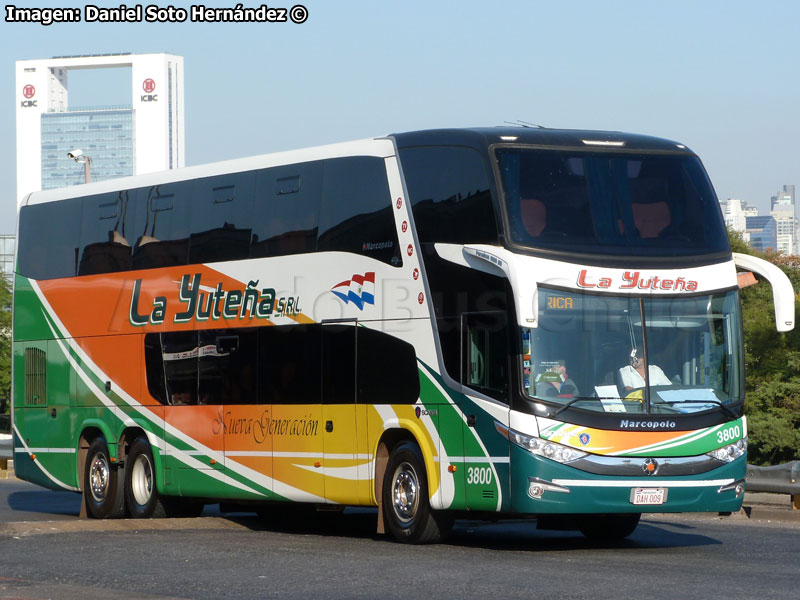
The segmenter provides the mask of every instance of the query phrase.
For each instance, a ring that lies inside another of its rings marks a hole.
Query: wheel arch
[[[86,466],[86,459],[90,448],[95,439],[102,437],[104,438],[108,447],[109,454],[113,456],[116,444],[116,438],[111,433],[106,423],[100,420],[93,419],[84,422],[81,428],[81,432],[78,438],[77,459],[76,469],[78,488],[83,492],[83,476]]]
[[[404,427],[402,423],[397,426],[386,429],[379,438],[375,449],[374,474],[372,490],[373,498],[378,507],[378,515],[377,534],[385,533],[385,524],[382,503],[382,488],[385,476],[387,463],[393,449],[403,442],[413,442],[419,448],[426,471],[425,475],[428,482],[428,493],[431,494],[431,473],[436,473],[436,463],[433,457],[433,453],[425,452],[426,446],[433,446],[435,442],[412,427]],[[439,482],[438,473],[433,481]],[[424,440],[428,443],[421,443],[420,439]]]
[[[153,437],[155,437],[144,424],[137,421],[134,425],[129,426],[124,429],[120,435],[118,447],[118,459],[126,462],[130,447],[137,438],[142,437],[149,443],[155,471],[158,476],[155,478],[156,484],[156,488],[159,493],[165,493],[164,484],[164,467],[161,449],[158,444],[153,444]]]

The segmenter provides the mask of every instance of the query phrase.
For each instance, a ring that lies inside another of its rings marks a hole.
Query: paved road
[[[435,598],[583,598],[595,600],[629,598],[685,598],[724,599],[752,597],[796,600],[800,583],[797,558],[800,553],[800,523],[711,516],[647,516],[630,540],[615,545],[593,546],[576,533],[537,531],[533,522],[493,524],[459,522],[448,544],[410,548],[374,534],[374,513],[363,511],[318,517],[313,524],[286,522],[268,525],[251,516],[206,516],[196,519],[92,521],[76,519],[79,498],[75,495],[47,492],[18,481],[0,481],[0,598],[53,598],[83,600],[88,597],[183,598],[201,599],[222,598],[414,598],[424,595]]]

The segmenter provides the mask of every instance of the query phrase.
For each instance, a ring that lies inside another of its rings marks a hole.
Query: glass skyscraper
[[[134,113],[131,106],[119,107],[77,108],[56,112],[41,113],[41,183],[44,190],[84,183],[84,171],[71,159],[67,158],[67,153],[75,149],[80,149],[91,158],[91,181],[99,181],[133,175],[135,163],[134,148]]]

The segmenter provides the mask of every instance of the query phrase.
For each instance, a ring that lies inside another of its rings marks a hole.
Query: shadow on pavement
[[[70,492],[59,492],[43,490],[41,491],[22,491],[12,492],[8,497],[8,506],[13,511],[58,515],[73,515],[77,517],[80,511],[81,495]]]

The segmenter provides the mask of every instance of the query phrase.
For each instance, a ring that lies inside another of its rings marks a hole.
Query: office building
[[[771,216],[755,216],[751,217],[746,217],[746,235],[751,246],[755,249],[763,252],[769,250],[776,250],[778,246],[777,227],[776,220]]]
[[[14,269],[15,239],[14,234],[2,234],[0,237],[0,276],[6,276],[9,280],[13,277]]]
[[[749,206],[746,202],[739,199],[734,198],[730,198],[725,202],[721,202],[721,207],[725,222],[727,227],[742,234],[747,242],[746,229],[746,218],[751,217],[758,216],[758,208]]]
[[[798,228],[795,210],[795,185],[784,185],[776,196],[771,197],[771,209],[770,213],[776,221],[777,231],[777,250],[786,254],[796,254],[800,253],[800,246],[798,243]]]
[[[168,54],[115,54],[111,55],[74,56],[16,62],[17,203],[27,194],[34,191],[84,183],[84,167],[67,157],[67,153],[79,149],[90,158],[91,180],[96,181],[175,168],[184,167],[183,57]],[[72,106],[69,101],[69,72],[78,69],[113,69],[130,68],[132,96],[129,104],[109,106]]]

